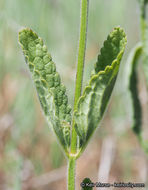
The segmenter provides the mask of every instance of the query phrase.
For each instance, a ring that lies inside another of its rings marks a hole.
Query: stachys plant
[[[50,54],[48,53],[46,45],[44,45],[43,40],[34,32],[30,29],[26,28],[19,32],[19,41],[25,56],[25,59],[31,73],[41,105],[42,109],[50,127],[52,128],[67,157],[69,163],[68,170],[68,190],[75,190],[75,168],[76,160],[84,150],[87,144],[102,118],[105,111],[115,84],[118,73],[121,60],[126,44],[126,36],[122,28],[116,27],[109,35],[106,40],[92,72],[90,79],[82,94],[82,87],[83,71],[85,59],[85,54],[87,33],[88,15],[89,0],[81,0],[81,14],[80,33],[78,53],[78,59],[76,79],[75,94],[73,113],[68,103],[68,99],[65,86],[62,84],[60,76],[56,69],[55,63],[54,63]]]
[[[140,10],[141,38],[141,42],[138,42],[132,50],[131,53],[130,53],[127,61],[128,65],[128,73],[129,77],[128,84],[128,88],[131,96],[133,111],[133,123],[132,128],[134,132],[138,138],[139,141],[141,146],[146,154],[147,156],[148,154],[148,140],[144,139],[143,135],[142,122],[142,118],[143,114],[142,111],[142,107],[141,102],[139,97],[138,82],[138,63],[139,65],[142,61],[141,67],[143,70],[144,75],[147,87],[147,91],[148,89],[148,27],[147,14],[146,7],[147,9],[148,0],[138,0],[139,4]],[[141,60],[139,59],[142,58]]]

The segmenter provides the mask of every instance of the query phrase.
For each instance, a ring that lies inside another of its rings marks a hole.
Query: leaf
[[[81,185],[82,189],[80,190],[92,190],[94,188],[92,186],[94,185],[90,179],[89,178],[86,178],[82,181]]]
[[[133,130],[137,136],[139,140],[140,144],[142,147],[145,153],[148,155],[148,141],[143,138],[142,133],[142,107],[139,99],[138,92],[138,80],[137,67],[140,56],[143,54],[143,47],[141,43],[138,43],[133,49],[130,54],[127,63],[128,61],[128,66],[130,67],[129,72],[129,88],[131,96],[132,103],[133,109],[133,127],[132,125]]]
[[[141,23],[142,21],[143,29],[143,65],[145,77],[146,78],[147,88],[148,90],[148,22],[147,24],[146,20],[142,20]]]
[[[48,121],[52,127],[61,144],[64,148],[65,149],[70,146],[70,126],[69,128],[71,121],[71,109],[68,104],[68,98],[66,94],[66,90],[65,86],[61,83],[61,80],[59,75],[56,69],[55,63],[52,60],[51,56],[47,51],[47,47],[43,44],[43,40],[37,36],[37,34],[32,31],[33,30],[27,28],[19,32],[19,41],[21,45],[23,52],[24,53],[26,62],[32,75],[32,78],[35,85],[40,102],[44,113]]]
[[[142,51],[142,47],[141,43],[138,43],[132,50],[128,58],[127,63],[128,61],[129,71],[129,88],[131,96],[133,111],[133,125],[132,127],[135,133],[139,136],[141,134],[142,120],[142,111],[141,104],[139,99],[138,90],[138,84],[137,67],[138,62],[140,55],[141,57]]]
[[[96,74],[100,71],[104,71],[106,67],[107,66],[111,66],[114,61],[116,61],[120,62],[122,55],[124,51],[126,41],[126,37],[124,32],[120,27],[116,27],[110,34],[107,38],[108,39],[104,42],[104,46],[101,50],[101,54],[98,57],[97,63],[95,65],[95,74]]]
[[[95,69],[88,84],[85,89],[82,96],[80,98],[77,105],[77,109],[74,114],[75,121],[76,123],[75,127],[78,134],[83,142],[83,146],[86,146],[87,143],[94,131],[98,125],[102,118],[106,108],[113,89],[117,76],[121,59],[124,52],[125,47],[126,43],[126,36],[123,30],[119,27],[116,27],[110,34],[107,39],[104,43],[104,47],[101,49],[101,53],[98,57],[98,60],[95,66]]]
[[[141,31],[143,50],[143,67],[146,80],[147,88],[148,91],[148,28],[147,13],[147,6],[148,0],[139,0],[140,6],[141,16],[140,14],[141,26]]]

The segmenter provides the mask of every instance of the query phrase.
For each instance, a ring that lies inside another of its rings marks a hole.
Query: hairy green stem
[[[68,190],[75,190],[75,168],[76,162],[75,158],[71,157],[69,158],[68,173]]]
[[[88,14],[89,0],[81,0],[81,10],[80,33],[79,40],[78,57],[77,72],[76,77],[75,94],[74,107],[74,111],[76,110],[76,106],[79,98],[81,95],[82,88],[83,74],[84,65],[85,57],[86,42],[87,36],[87,30],[88,18]],[[77,134],[75,130],[75,123],[73,119],[72,134],[71,149],[71,153],[74,154],[76,153],[77,149]]]
[[[76,109],[76,105],[80,96],[81,96],[82,86],[83,77],[83,73],[85,58],[86,43],[87,35],[88,16],[88,8],[89,0],[81,0],[81,5],[80,28],[79,44],[78,53],[78,58],[77,71],[76,78],[75,93],[74,108],[74,112]],[[75,165],[76,161],[75,154],[77,154],[77,134],[75,130],[75,121],[73,120],[72,128],[71,147],[71,151],[69,159],[68,174],[68,190],[75,190]]]

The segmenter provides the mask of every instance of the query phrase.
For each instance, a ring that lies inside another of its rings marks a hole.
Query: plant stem
[[[81,18],[80,25],[80,33],[79,40],[78,57],[77,72],[76,77],[75,94],[74,107],[74,111],[76,110],[76,106],[79,98],[81,95],[82,87],[83,73],[85,57],[86,44],[87,34],[88,16],[88,14],[89,0],[81,0],[81,15],[80,20]],[[77,134],[75,130],[75,123],[73,119],[72,133],[71,148],[71,153],[74,154],[76,153],[77,149]]]
[[[75,158],[71,157],[69,158],[68,173],[68,190],[75,190],[75,168],[76,162]]]
[[[144,0],[141,0],[140,3],[140,7],[141,11],[140,9],[141,13],[141,32],[142,42],[144,43],[145,42],[145,38],[146,24],[146,10]]]
[[[78,53],[78,60],[77,69],[76,80],[75,91],[74,110],[75,112],[78,100],[81,95],[82,87],[83,73],[85,57],[86,44],[87,34],[88,16],[88,14],[89,0],[81,0],[81,5],[80,28],[79,44]],[[68,176],[68,190],[75,190],[75,169],[76,161],[75,154],[77,154],[77,134],[75,130],[75,122],[73,118],[72,126],[72,130],[71,145],[71,152],[69,156]]]

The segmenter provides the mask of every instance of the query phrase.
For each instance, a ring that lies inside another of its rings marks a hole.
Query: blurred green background
[[[74,93],[74,85],[76,70],[76,65],[79,30],[79,20],[80,0],[0,0],[0,190],[53,190],[66,189],[66,160],[58,145],[55,137],[47,125],[42,113],[30,75],[26,66],[24,60],[18,41],[18,31],[24,27],[28,27],[37,32],[39,36],[43,38],[57,66],[57,70],[60,72],[62,80],[67,88],[69,98],[69,102],[73,105]],[[90,73],[97,58],[98,53],[104,41],[109,33],[114,27],[119,25],[124,28],[127,35],[128,41],[117,82],[107,111],[101,124],[101,128],[97,130],[92,141],[82,156],[78,161],[77,174],[77,189],[80,189],[79,184],[84,177],[89,177],[94,181],[98,181],[101,170],[100,167],[103,163],[103,158],[105,151],[109,154],[108,158],[112,160],[106,182],[118,182],[122,181],[127,182],[146,182],[147,177],[147,161],[144,154],[141,149],[135,136],[130,128],[132,124],[132,116],[128,92],[126,89],[126,80],[125,76],[126,70],[126,66],[125,62],[128,54],[132,47],[140,40],[139,19],[139,10],[137,0],[90,0],[87,49],[86,52],[86,60],[84,76],[84,86],[89,78]],[[143,96],[141,96],[143,104],[145,104]],[[112,147],[108,149],[108,142]],[[143,89],[142,81],[141,83],[141,89]]]

